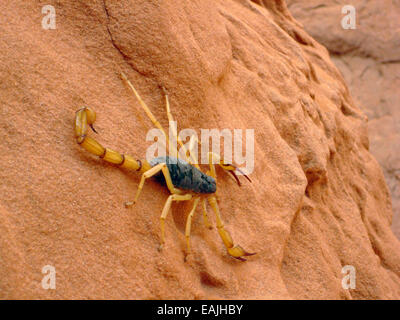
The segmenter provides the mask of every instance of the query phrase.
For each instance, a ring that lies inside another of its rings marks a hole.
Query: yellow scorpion
[[[193,200],[193,206],[187,218],[185,233],[188,255],[191,251],[190,243],[191,221],[200,200],[202,201],[204,223],[208,228],[212,228],[207,215],[207,200],[215,214],[218,232],[230,256],[243,261],[247,260],[243,257],[255,254],[246,252],[241,246],[235,245],[228,231],[224,228],[216,198],[216,173],[214,162],[217,162],[220,167],[233,175],[239,185],[239,180],[235,173],[238,168],[231,164],[227,164],[217,155],[211,152],[208,153],[209,169],[206,174],[201,171],[191,152],[194,139],[190,140],[189,150],[187,150],[177,134],[176,129],[172,130],[172,134],[180,146],[186,157],[186,161],[170,156],[158,157],[149,161],[143,160],[136,160],[132,157],[104,147],[94,139],[87,135],[89,126],[96,133],[93,124],[97,118],[94,111],[86,106],[76,111],[75,124],[75,134],[78,144],[91,153],[110,163],[117,165],[122,168],[134,170],[141,174],[141,179],[134,200],[125,203],[125,207],[131,207],[136,203],[147,178],[153,177],[166,185],[171,194],[165,204],[160,217],[161,229],[161,243],[159,249],[163,248],[165,241],[165,221],[173,201],[186,201]],[[164,135],[167,141],[172,145],[166,132],[149,109],[125,74],[121,73],[122,78],[134,93],[144,111],[153,123]],[[163,87],[166,104],[166,110],[169,121],[174,121],[170,108],[168,95]],[[248,177],[244,175],[250,182]]]

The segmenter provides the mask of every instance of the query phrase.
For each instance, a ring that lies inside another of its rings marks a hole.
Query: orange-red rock
[[[0,298],[66,299],[231,298],[235,299],[304,298],[363,299],[400,297],[400,246],[390,227],[392,213],[389,194],[381,169],[369,151],[366,116],[356,107],[342,77],[329,58],[328,51],[311,38],[291,16],[282,1],[126,1],[56,2],[56,30],[42,30],[41,4],[24,1],[1,3],[0,78],[0,128],[2,152],[0,156]],[[149,143],[144,140],[151,124],[142,112],[138,103],[118,76],[120,69],[127,74],[163,125],[167,124],[160,84],[169,90],[172,110],[181,128],[255,128],[255,169],[251,176],[253,183],[244,183],[241,188],[219,170],[218,186],[225,225],[237,243],[257,254],[244,263],[228,257],[215,229],[211,231],[204,227],[200,211],[194,218],[192,229],[192,254],[185,263],[184,220],[190,205],[174,205],[166,224],[167,250],[159,254],[159,216],[168,194],[166,189],[154,182],[147,182],[137,206],[125,209],[123,203],[134,195],[140,178],[135,173],[122,171],[86,153],[76,144],[73,134],[74,112],[84,104],[97,111],[98,140],[106,146],[143,158]],[[341,269],[345,264],[356,267],[357,283],[355,290],[343,290]],[[41,285],[44,265],[53,265],[57,271],[56,290],[44,290]]]
[[[356,29],[343,29],[340,22],[346,15],[341,12],[343,6],[348,5],[350,1],[342,0],[338,1],[324,0],[287,0],[288,7],[295,18],[302,22],[306,30],[318,41],[328,48],[333,60],[343,75],[358,106],[369,118],[368,128],[369,132],[371,152],[377,159],[382,168],[392,197],[393,215],[392,229],[399,239],[400,236],[400,155],[398,151],[400,147],[400,93],[398,89],[400,85],[400,32],[400,3],[388,0],[378,1],[357,0],[350,3],[355,7]]]

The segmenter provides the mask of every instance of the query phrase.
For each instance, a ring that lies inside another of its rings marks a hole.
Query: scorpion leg
[[[169,144],[169,147],[173,146],[172,142],[170,138],[159,122],[152,113],[147,105],[140,96],[136,89],[123,72],[121,72],[121,77],[128,85],[135,95],[146,114],[155,126],[160,130],[161,130]],[[176,129],[173,127],[173,134],[176,140],[180,145],[183,149],[185,153],[186,159],[189,163],[195,166],[199,169],[198,165],[195,160],[191,158],[190,153],[187,151],[182,142],[177,135]],[[174,120],[172,114],[170,110],[168,95],[164,87],[162,87],[165,96],[166,104],[167,115],[170,122]]]
[[[199,165],[198,165],[196,160],[193,157],[191,153],[191,149],[187,150],[182,141],[179,137],[177,133],[177,129],[175,126],[171,126],[171,121],[173,124],[174,120],[174,119],[170,109],[170,105],[168,95],[166,90],[163,86],[162,89],[165,96],[167,116],[170,124],[170,128],[172,129],[172,133],[175,139],[179,144],[183,151],[188,162],[189,163],[193,165],[197,168],[200,169]],[[179,155],[180,154],[176,154],[177,159]]]
[[[191,194],[186,194],[182,195],[178,194],[173,194],[168,197],[168,198],[165,204],[160,218],[161,232],[161,241],[159,249],[161,251],[165,242],[165,221],[170,209],[173,200],[174,201],[185,201],[193,199]]]
[[[129,207],[135,204],[143,188],[146,179],[151,177],[155,175],[159,172],[162,171],[165,178],[166,183],[169,190],[172,194],[180,194],[181,192],[179,189],[175,188],[172,182],[170,174],[166,164],[164,163],[160,163],[142,174],[141,180],[136,193],[134,200],[132,201],[125,202],[125,207]]]
[[[208,197],[208,201],[216,215],[216,220],[218,232],[229,254],[233,257],[242,261],[247,261],[243,256],[250,256],[256,253],[249,253],[245,251],[242,247],[238,245],[234,246],[233,241],[228,231],[225,230],[223,222],[220,215],[219,210],[216,198],[213,194],[212,196]]]
[[[229,254],[233,257],[242,261],[247,261],[243,256],[248,256],[256,254],[254,253],[249,253],[245,251],[242,247],[238,245],[234,246],[233,241],[228,231],[224,227],[222,219],[220,215],[219,209],[216,198],[217,194],[208,197],[208,201],[214,212],[216,216],[216,220],[218,232]],[[213,163],[213,156],[217,156],[211,152],[208,153],[209,158],[209,162],[210,170],[209,174],[217,180],[216,175],[215,167]]]
[[[173,138],[176,140],[173,142],[178,142],[183,148],[182,143],[178,138],[177,131],[177,127],[173,126],[172,124],[175,122],[173,118],[172,114],[170,110],[170,107],[168,95],[166,90],[163,86],[162,89],[165,97],[166,109],[166,110],[169,123],[169,127],[172,132]],[[172,156],[177,158],[180,156],[179,155],[176,148],[172,151],[173,146],[171,144],[170,146],[170,151]]]
[[[204,222],[207,228],[212,229],[212,225],[210,223],[208,218],[207,207],[207,199],[203,199],[202,206],[203,212],[203,216]]]
[[[168,140],[168,136],[163,128],[152,113],[147,105],[142,99],[139,94],[136,90],[135,88],[124,73],[122,72],[121,71],[121,76],[124,81],[126,81],[129,86],[138,100],[143,109],[154,125],[160,130],[161,130]]]
[[[190,241],[190,237],[192,218],[193,216],[197,207],[200,198],[196,197],[194,201],[193,206],[187,218],[185,233],[186,240],[187,246],[187,255],[189,255],[191,251]]]
[[[210,170],[205,174],[209,175],[214,178],[217,183],[217,177],[215,167],[213,161],[213,157],[216,156],[214,153],[210,152],[208,152],[209,164],[209,166]],[[216,191],[215,194],[218,199],[219,195],[218,197],[218,191]]]
[[[164,135],[166,139],[167,142],[168,140],[168,146],[172,146],[172,143],[168,135],[160,123],[153,114],[150,109],[140,96],[139,94],[133,85],[129,80],[126,75],[122,72],[120,74],[122,78],[128,85],[138,100],[142,108],[155,127],[159,129]]]

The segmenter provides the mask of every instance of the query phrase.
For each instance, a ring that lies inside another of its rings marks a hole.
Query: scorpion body
[[[190,235],[192,218],[199,202],[203,200],[203,216],[206,226],[211,228],[207,214],[207,203],[210,205],[216,216],[216,223],[218,232],[230,256],[245,262],[244,256],[249,256],[255,254],[246,252],[241,246],[235,245],[229,233],[225,228],[221,218],[216,196],[216,172],[214,164],[216,161],[221,168],[233,175],[239,185],[239,180],[235,173],[238,168],[231,164],[225,164],[219,156],[208,152],[209,170],[204,174],[191,155],[191,148],[187,150],[175,132],[172,133],[186,156],[186,161],[182,159],[168,156],[154,158],[150,161],[142,160],[136,160],[132,157],[104,147],[94,139],[88,136],[88,126],[97,134],[93,126],[97,116],[94,111],[86,106],[76,111],[75,122],[75,134],[78,144],[90,153],[100,157],[105,161],[114,164],[123,168],[138,171],[142,176],[134,200],[125,203],[125,207],[131,207],[136,203],[146,180],[153,177],[160,182],[165,184],[171,193],[166,202],[160,218],[161,230],[161,243],[159,248],[162,249],[165,242],[165,220],[171,207],[172,201],[186,201],[193,200],[193,206],[187,218],[185,234],[187,245],[187,253],[190,254]],[[165,131],[125,75],[121,73],[122,78],[129,86],[135,95],[143,109],[152,122],[166,136],[166,141],[170,141]],[[169,106],[168,96],[163,88],[165,96],[167,113],[169,121],[174,121]],[[252,181],[245,175],[250,182]]]
[[[181,159],[173,157],[167,156],[162,157],[158,157],[153,159],[149,162],[152,167],[161,163],[166,163],[174,187],[184,190],[192,191],[196,193],[212,194],[216,192],[216,182],[214,178],[205,174],[195,167],[187,162]],[[161,172],[154,176],[158,182],[165,183],[165,179]]]

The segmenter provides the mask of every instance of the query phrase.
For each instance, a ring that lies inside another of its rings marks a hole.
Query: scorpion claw
[[[233,257],[236,259],[242,261],[247,261],[247,259],[240,257]]]
[[[242,175],[251,183],[252,181],[243,171],[236,166],[232,164],[228,164],[227,166],[229,166],[233,168],[234,169],[229,169],[229,171],[228,171],[234,178],[238,184],[240,187],[241,185],[240,181],[235,171],[236,169]]]
[[[228,247],[228,251],[229,255],[230,255],[235,258],[242,261],[246,261],[246,259],[242,257],[245,256],[249,256],[257,254],[255,253],[250,253],[245,251],[241,246],[237,245],[235,247],[229,248]]]
[[[93,126],[93,124],[91,124],[89,125],[92,130],[97,134],[98,134],[98,133]]]
[[[240,181],[234,171],[228,171],[234,178],[238,184],[238,186],[242,186],[241,185]]]

